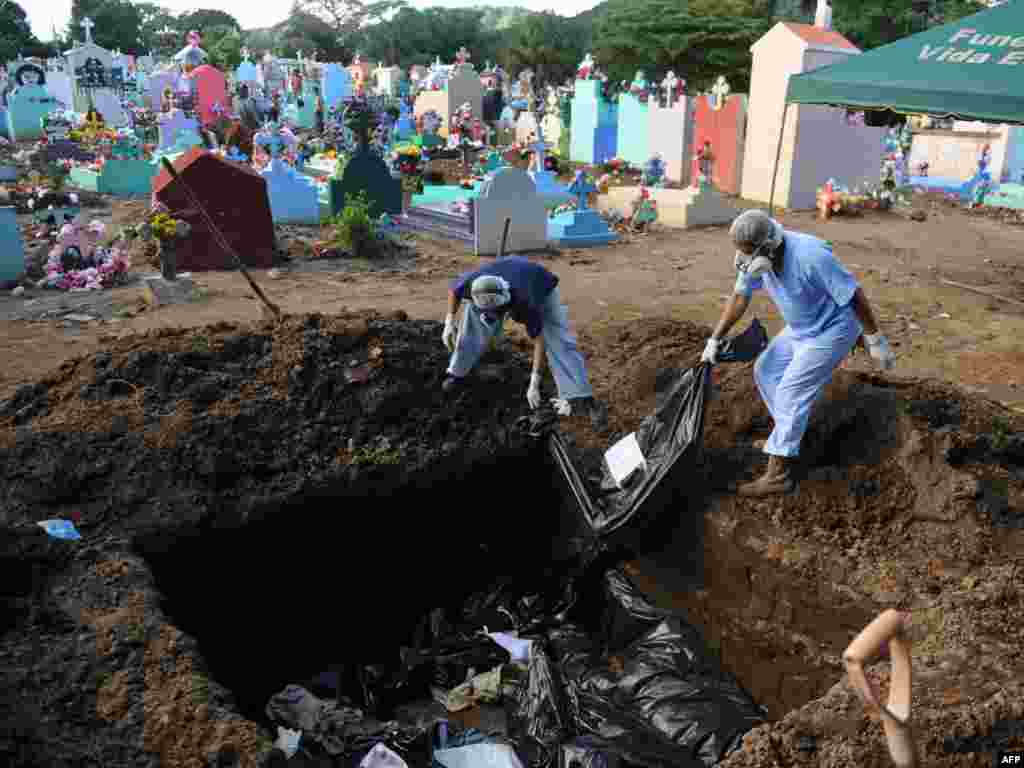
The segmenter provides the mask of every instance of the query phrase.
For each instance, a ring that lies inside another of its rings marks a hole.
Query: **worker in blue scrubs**
[[[761,210],[747,210],[733,222],[730,231],[736,249],[735,264],[738,273],[734,293],[705,348],[702,361],[715,363],[724,337],[745,312],[755,290],[766,289],[787,324],[755,362],[754,374],[758,389],[774,421],[774,429],[762,449],[770,456],[767,471],[760,479],[739,488],[740,495],[759,497],[792,492],[795,486],[794,466],[813,406],[824,386],[830,382],[834,371],[859,342],[886,371],[895,365],[895,357],[886,338],[880,334],[871,305],[854,275],[837,260],[829,243],[810,235],[788,231]]]
[[[461,275],[452,283],[448,296],[448,307],[442,339],[451,356],[443,387],[446,392],[455,391],[464,384],[468,375],[494,340],[502,336],[505,319],[509,318],[524,325],[533,343],[533,366],[526,398],[531,409],[539,408],[542,399],[540,389],[543,361],[547,359],[559,396],[550,400],[554,410],[562,416],[589,412],[593,427],[602,432],[607,426],[607,411],[604,404],[594,398],[585,363],[569,323],[567,307],[561,303],[558,277],[540,265],[517,255],[495,260],[481,269]],[[457,330],[456,314],[461,304],[465,307]]]

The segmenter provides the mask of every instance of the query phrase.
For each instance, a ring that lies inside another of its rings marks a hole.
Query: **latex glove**
[[[570,416],[572,411],[571,403],[566,399],[554,398],[550,401],[553,408],[559,416],[564,417]]]
[[[453,314],[448,314],[445,319],[445,322],[442,340],[444,344],[450,352],[454,352],[456,344],[456,340],[455,319]]]
[[[527,400],[531,409],[535,409],[539,407],[541,400],[540,385],[541,377],[539,373],[531,373],[530,382],[527,394]]]
[[[871,357],[877,361],[880,367],[884,370],[891,370],[895,365],[895,355],[892,350],[886,337],[880,334],[872,335],[865,334],[864,339],[867,345]]]
[[[701,362],[707,362],[713,364],[717,363],[717,358],[722,342],[718,339],[711,337],[708,340],[701,358]]]

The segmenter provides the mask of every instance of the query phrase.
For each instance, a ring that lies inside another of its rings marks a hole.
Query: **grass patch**
[[[1000,451],[1004,450],[1008,445],[1012,430],[1009,420],[1001,416],[997,416],[993,418],[992,426],[993,446],[995,450]]]
[[[350,463],[354,465],[395,465],[400,463],[402,455],[400,450],[396,449],[374,448],[368,448],[364,447],[356,450],[353,454]]]
[[[134,643],[141,644],[145,642],[145,625],[138,623],[131,626],[127,636],[129,640]]]
[[[941,607],[934,607],[923,611],[914,616],[914,623],[920,626],[919,632],[922,638],[915,643],[915,652],[927,655],[938,655],[946,649],[946,640],[944,635],[945,623],[944,612]]]
[[[130,318],[134,314],[131,307],[122,305],[118,305],[113,307],[112,315],[114,318],[123,319]]]
[[[209,699],[209,681],[204,675],[194,674],[192,677],[192,685],[191,692],[194,703],[198,705],[207,703]]]
[[[195,286],[192,291],[191,296],[191,301],[196,302],[201,302],[207,300],[211,297],[211,293],[208,288],[201,286]]]
[[[204,335],[194,336],[192,340],[191,347],[192,352],[197,353],[206,353],[210,351],[210,342],[208,337]]]
[[[113,673],[108,671],[100,674],[97,680],[97,685],[98,689],[102,689],[110,685],[113,679]]]

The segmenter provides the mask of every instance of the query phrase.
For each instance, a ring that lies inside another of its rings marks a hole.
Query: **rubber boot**
[[[795,482],[792,471],[792,458],[770,455],[767,469],[764,475],[756,481],[740,486],[738,490],[738,495],[752,497],[762,497],[790,493],[795,487]]]

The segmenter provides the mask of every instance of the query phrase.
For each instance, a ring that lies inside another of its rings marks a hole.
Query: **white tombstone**
[[[118,127],[127,125],[129,121],[120,99],[116,92],[111,89],[95,89],[92,93],[93,104],[98,112],[102,115],[107,126]]]
[[[558,148],[564,126],[562,123],[558,92],[555,88],[549,87],[546,103],[547,107],[544,116],[541,121],[541,126],[542,134],[554,149]]]
[[[685,185],[689,183],[692,163],[692,150],[695,128],[695,101],[688,96],[679,92],[680,81],[671,73],[673,78],[666,78],[662,85],[666,87],[666,81],[676,80],[668,83],[671,90],[666,101],[669,106],[662,107],[659,101],[652,98],[649,103],[648,118],[648,148],[651,155],[660,154],[665,163],[665,175],[668,180]]]
[[[67,71],[74,83],[78,71],[90,60],[96,60],[108,73],[112,67],[114,58],[111,52],[95,44],[92,40],[92,30],[95,25],[91,19],[87,18],[82,21],[81,25],[85,33],[85,41],[78,46],[64,53],[67,64]],[[89,104],[89,94],[82,89],[78,88],[76,83],[74,90],[73,108],[79,112],[87,111]]]
[[[525,110],[517,117],[515,129],[516,142],[523,145],[530,143],[536,135],[538,126],[535,114],[529,110]]]
[[[52,96],[64,105],[64,109],[72,110],[74,107],[74,97],[75,89],[72,77],[67,71],[48,71],[46,79],[46,85],[48,90]]]
[[[818,188],[830,177],[851,188],[870,182],[877,183],[885,129],[848,124],[845,110],[815,105],[790,105],[785,127],[781,126],[789,77],[802,72],[843,61],[862,52],[840,34],[801,24],[779,22],[750,47],[753,58],[741,187],[741,198],[761,202],[769,201],[780,129],[784,131],[775,184],[774,205],[795,210],[816,208]]]
[[[376,90],[378,94],[383,95],[392,96],[397,95],[402,74],[402,69],[396,66],[384,67],[382,63],[375,72],[377,80]]]
[[[520,252],[544,249],[547,245],[547,213],[543,202],[537,194],[534,182],[526,172],[514,167],[502,167],[486,177],[474,202],[474,242],[476,256],[496,255],[500,247],[505,219],[511,219],[505,252]]]

